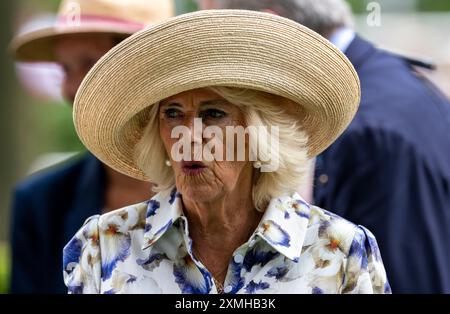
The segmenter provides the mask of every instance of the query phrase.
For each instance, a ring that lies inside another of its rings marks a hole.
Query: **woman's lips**
[[[182,167],[183,172],[187,175],[197,175],[201,173],[207,168],[205,164],[201,162],[196,161],[192,161],[186,162],[188,161],[183,161],[181,165]]]

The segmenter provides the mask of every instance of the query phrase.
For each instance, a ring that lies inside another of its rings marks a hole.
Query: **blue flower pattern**
[[[256,284],[253,280],[249,282],[249,283],[245,288],[246,293],[251,294],[257,293],[255,292],[258,290],[262,290],[267,289],[270,287],[269,283],[260,281],[257,283]]]
[[[390,288],[376,241],[370,231],[361,226],[357,226],[329,212],[308,204],[298,194],[272,199],[259,224],[248,241],[235,251],[230,261],[224,284],[226,294],[275,293],[391,293]],[[174,189],[159,193],[149,201],[90,218],[64,249],[64,279],[70,293],[101,293],[105,294],[128,293],[175,293],[198,294],[218,293],[210,272],[194,256],[191,249],[192,243],[188,233],[188,222],[182,211],[182,196]]]
[[[206,269],[197,267],[197,266],[193,260],[189,255],[187,255],[179,261],[173,265],[173,274],[175,278],[175,281],[179,286],[181,293],[190,294],[207,294],[210,292],[212,284],[210,276]]]

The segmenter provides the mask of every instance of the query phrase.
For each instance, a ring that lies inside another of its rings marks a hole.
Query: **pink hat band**
[[[131,32],[135,32],[145,28],[145,24],[118,18],[110,17],[106,16],[92,15],[78,15],[74,14],[72,15],[63,15],[58,17],[55,27],[60,28],[87,27],[92,27],[94,26],[102,28],[109,28],[114,27],[126,29]]]

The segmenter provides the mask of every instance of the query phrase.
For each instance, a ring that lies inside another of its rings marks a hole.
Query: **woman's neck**
[[[235,190],[228,193],[225,196],[210,202],[204,203],[193,201],[183,200],[184,206],[184,211],[189,223],[189,230],[190,236],[193,241],[193,248],[194,254],[207,268],[212,274],[215,279],[223,283],[226,275],[226,270],[234,251],[240,246],[247,241],[261,220],[262,214],[255,209],[252,198],[252,185],[250,181],[249,184],[238,184]]]
[[[261,213],[255,210],[251,196],[241,190],[234,198],[232,194],[211,202],[205,203],[193,202],[185,207],[185,214],[188,219],[191,238],[200,240],[209,246],[214,247],[220,243],[219,247],[227,243],[239,243],[239,245],[246,241],[256,227],[261,218]]]

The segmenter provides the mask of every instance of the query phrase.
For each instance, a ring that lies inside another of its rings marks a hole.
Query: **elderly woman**
[[[177,17],[132,36],[110,52],[96,65],[83,82],[75,100],[74,119],[77,131],[84,144],[100,159],[113,168],[132,177],[156,183],[158,194],[149,201],[90,218],[64,249],[64,278],[70,293],[386,293],[390,290],[376,241],[370,232],[322,209],[309,205],[295,192],[303,179],[309,161],[333,142],[346,128],[357,110],[360,94],[358,78],[345,56],[319,35],[292,21],[270,14],[245,11],[220,10],[198,12]]]

